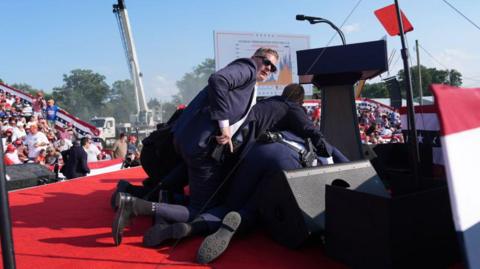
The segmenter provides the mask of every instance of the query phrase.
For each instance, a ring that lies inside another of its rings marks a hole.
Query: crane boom
[[[122,42],[125,52],[128,66],[135,90],[136,108],[136,123],[149,126],[153,125],[153,119],[152,114],[147,105],[144,92],[142,78],[142,74],[140,71],[137,56],[130,25],[127,11],[124,0],[118,0],[117,4],[113,4],[113,11],[116,16],[120,32]]]

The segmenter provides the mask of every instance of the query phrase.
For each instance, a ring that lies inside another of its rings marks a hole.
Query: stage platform
[[[110,196],[119,179],[126,179],[138,185],[146,175],[141,168],[133,168],[110,173],[9,192],[17,268],[46,268],[50,269],[83,268],[243,268],[347,268],[327,257],[321,245],[310,245],[297,250],[291,250],[275,243],[261,230],[245,236],[234,239],[226,253],[217,260],[208,265],[200,265],[195,263],[196,252],[202,241],[202,236],[180,241],[175,247],[168,245],[157,248],[146,248],[141,245],[143,232],[150,226],[151,218],[137,218],[131,227],[125,231],[122,245],[115,247],[111,234],[111,226],[114,215],[109,203]]]

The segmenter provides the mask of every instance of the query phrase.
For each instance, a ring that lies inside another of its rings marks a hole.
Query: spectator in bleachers
[[[61,155],[56,151],[55,147],[48,147],[46,151],[46,157],[45,161],[46,165],[54,165],[59,163]]]
[[[33,123],[30,127],[29,133],[26,137],[25,144],[27,145],[28,151],[29,152],[28,156],[31,160],[35,160],[35,159],[43,148],[44,151],[49,144],[49,141],[44,133],[38,131],[38,126],[34,124]]]
[[[4,157],[4,162],[8,167],[8,165],[21,164],[22,162],[19,158],[18,156],[16,147],[12,144],[8,144],[6,148],[6,151]]]
[[[315,126],[319,126],[320,124],[320,120],[321,112],[320,107],[318,104],[314,109],[312,113],[312,120]]]
[[[98,147],[94,144],[93,144],[91,139],[89,137],[89,142],[88,147],[85,147],[85,151],[87,152],[87,162],[97,162],[101,153],[101,152]]]
[[[11,107],[10,110],[10,116],[13,117],[17,117],[21,116],[21,113],[17,111],[16,107]]]
[[[15,142],[15,145],[17,149],[17,153],[19,160],[23,163],[25,163],[29,161],[28,155],[28,151],[26,147],[21,139],[17,139]]]
[[[43,98],[43,93],[39,92],[38,92],[36,96],[33,100],[32,105],[33,115],[39,117],[43,117],[43,112],[46,107],[46,103],[44,97]]]
[[[34,163],[44,165],[46,165],[46,155],[47,157],[46,149],[41,149],[39,152],[39,153],[35,159],[34,158]]]
[[[22,109],[22,114],[26,117],[30,117],[33,115],[33,111],[32,107],[28,104],[25,104],[23,108]]]
[[[46,119],[48,122],[49,127],[52,129],[54,128],[56,119],[57,119],[57,113],[59,110],[58,106],[55,105],[55,101],[53,99],[49,99],[47,104],[46,111]]]
[[[22,101],[20,97],[17,96],[15,99],[15,102],[12,104],[12,108],[14,108],[18,111],[21,112],[25,106],[25,105]]]
[[[17,125],[17,128],[14,128],[14,135],[17,139],[25,137],[27,135],[25,130],[24,127],[24,123],[20,120],[19,120],[16,125]]]
[[[6,92],[5,94],[5,98],[6,102],[9,106],[10,108],[12,105],[15,101],[14,95],[13,97],[9,92]]]
[[[9,128],[4,132],[3,137],[4,138],[6,143],[9,144],[7,143],[12,143],[16,140],[14,139],[13,138],[13,129],[11,128]]]
[[[70,149],[73,145],[72,141],[69,138],[69,136],[65,136],[64,133],[58,132],[57,135],[57,139],[54,144],[55,148],[60,152],[66,151],[66,150]]]

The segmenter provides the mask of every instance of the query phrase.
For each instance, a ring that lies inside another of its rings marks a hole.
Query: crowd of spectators
[[[71,148],[75,143],[79,143],[81,137],[76,131],[72,123],[67,123],[66,127],[61,129],[55,128],[55,123],[59,109],[55,104],[53,99],[46,101],[42,93],[38,93],[33,99],[32,103],[27,102],[18,97],[13,96],[7,92],[0,92],[0,131],[2,139],[4,151],[4,159],[5,165],[11,165],[32,162],[47,166],[51,169],[58,171],[58,167],[63,165],[63,159],[62,154]],[[103,148],[101,142],[95,138],[92,138],[92,142],[86,151],[88,156],[88,162],[93,162],[112,158]]]
[[[404,137],[401,130],[401,125],[400,116],[398,109],[392,110],[383,108],[379,105],[371,103],[361,103],[356,105],[358,118],[360,135],[362,143],[367,144],[403,143],[404,143]],[[320,126],[320,119],[321,109],[319,105],[312,106],[307,104],[306,109],[308,114],[316,126]]]
[[[378,107],[375,108],[359,109],[357,111],[359,126],[361,141],[366,144],[374,144],[397,143],[405,143],[401,129],[400,115],[397,110],[391,111],[383,111]]]

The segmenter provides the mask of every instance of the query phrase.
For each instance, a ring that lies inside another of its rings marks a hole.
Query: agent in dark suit
[[[259,48],[251,58],[244,58],[235,60],[224,68],[213,74],[209,79],[208,86],[204,88],[188,106],[173,129],[175,147],[186,163],[188,168],[189,182],[191,193],[189,209],[189,216],[193,217],[198,214],[200,209],[214,207],[218,200],[218,194],[207,205],[205,204],[218,187],[222,179],[219,171],[222,164],[211,157],[212,149],[219,144],[228,145],[232,149],[231,137],[245,119],[251,106],[255,103],[256,95],[256,83],[267,79],[276,69],[275,65],[278,59],[278,53],[271,49]]]
[[[116,245],[120,244],[122,238],[121,234],[129,219],[136,215],[143,214],[153,214],[157,211],[162,212],[168,220],[179,222],[185,222],[192,221],[202,211],[216,206],[219,201],[219,195],[213,195],[221,183],[222,179],[221,170],[222,163],[211,157],[212,150],[218,145],[228,145],[232,151],[232,137],[247,117],[250,109],[256,101],[256,83],[265,80],[277,69],[275,65],[278,60],[278,53],[274,50],[267,48],[259,48],[251,58],[242,58],[234,61],[222,69],[211,75],[207,85],[190,103],[172,128],[175,148],[187,166],[190,191],[189,207],[155,203],[148,213],[144,211],[143,200],[135,198],[123,193],[118,194],[115,204],[119,207],[112,228],[113,237]]]
[[[90,173],[90,169],[88,168],[87,161],[87,154],[85,150],[90,145],[90,141],[86,136],[80,140],[80,145],[76,144],[72,148],[68,150],[67,159],[65,162],[63,169],[62,167],[62,172],[66,178],[70,179],[84,176],[88,173]]]

